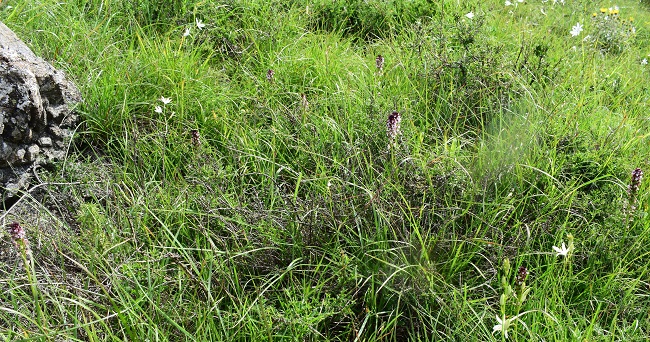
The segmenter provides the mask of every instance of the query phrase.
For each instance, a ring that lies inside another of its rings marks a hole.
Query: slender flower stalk
[[[26,231],[24,229],[19,223],[14,221],[8,225],[7,229],[8,233],[22,260],[30,286],[32,292],[33,300],[39,321],[43,328],[47,323],[44,317],[42,307],[41,309],[40,293],[37,284],[33,257],[29,242],[26,235]]]

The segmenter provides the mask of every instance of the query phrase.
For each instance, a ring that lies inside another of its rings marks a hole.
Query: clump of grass
[[[506,51],[503,44],[493,40],[485,30],[485,18],[479,14],[470,18],[463,13],[453,12],[447,13],[437,22],[415,24],[413,34],[418,45],[410,46],[420,51],[419,56],[422,64],[418,65],[417,82],[429,94],[418,109],[432,116],[425,119],[426,127],[436,130],[428,132],[427,137],[440,139],[445,136],[458,135],[461,131],[470,136],[484,130],[496,116],[505,109],[510,100],[520,91],[511,71],[516,63]]]
[[[311,21],[310,26],[315,29],[333,32],[340,32],[343,36],[366,41],[370,41],[383,38],[388,38],[395,34],[403,27],[418,20],[430,18],[436,15],[438,9],[425,1],[420,0],[407,2],[397,1],[365,1],[356,0],[343,2],[318,1],[307,6],[311,13]]]
[[[633,17],[626,18],[621,16],[619,7],[615,6],[608,8],[602,8],[597,12],[593,12],[592,17],[593,27],[589,35],[589,39],[597,49],[604,53],[610,53],[619,54],[630,47],[636,35],[636,30]]]

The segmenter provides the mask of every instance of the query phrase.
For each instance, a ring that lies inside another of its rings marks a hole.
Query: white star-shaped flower
[[[183,34],[183,37],[186,37],[190,35],[190,28],[188,28],[190,27],[186,28]]]
[[[155,106],[154,112],[155,111],[157,113],[162,113],[163,111],[161,106]]]
[[[552,246],[553,249],[557,252],[556,256],[562,256],[567,257],[570,251],[570,249],[566,247],[565,243],[563,241],[560,249],[558,246]]]
[[[198,29],[202,29],[206,26],[202,21],[197,18],[195,21],[196,23],[196,25]]]
[[[473,12],[470,12],[465,15],[468,19],[471,19],[475,16]]]
[[[647,59],[645,58],[641,61],[641,65],[647,65],[648,63]]]
[[[575,26],[573,26],[571,31],[570,32],[570,33],[573,37],[577,36],[581,33],[583,29],[582,25],[578,22]]]
[[[168,104],[172,101],[171,98],[166,98],[163,96],[162,95],[160,99],[159,99],[164,105]]]
[[[507,339],[508,335],[508,328],[510,324],[511,319],[505,319],[504,317],[503,321],[498,315],[495,315],[498,324],[493,327],[493,334],[498,331],[500,331],[503,333],[505,338]]]
[[[505,6],[511,6],[512,5],[511,1],[507,0],[505,2]]]

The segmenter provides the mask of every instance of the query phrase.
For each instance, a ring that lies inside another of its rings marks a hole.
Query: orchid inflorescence
[[[635,168],[632,172],[631,180],[629,185],[628,188],[628,195],[631,197],[637,196],[636,195],[640,187],[643,176],[643,171],[639,168]]]
[[[267,80],[268,81],[272,83],[273,83],[275,72],[273,69],[268,69],[266,76]]]
[[[400,134],[400,128],[401,116],[399,112],[395,111],[393,111],[388,117],[386,125],[387,129],[387,134],[390,139],[393,140]]]
[[[29,247],[29,242],[26,235],[26,232],[22,226],[17,222],[13,222],[8,225],[7,230],[14,245],[20,252],[24,252],[27,256],[31,255],[31,251]]]
[[[309,103],[307,99],[307,97],[305,93],[301,93],[301,104],[303,108],[303,109],[307,109],[309,105]]]
[[[520,266],[522,267],[519,267],[516,279],[516,284],[517,286],[521,286],[524,284],[527,277],[529,273],[527,268],[524,266]]]
[[[376,67],[380,73],[381,72],[383,71],[384,60],[384,57],[380,54],[379,54],[376,59]]]
[[[195,146],[199,146],[201,143],[199,130],[197,129],[193,129],[190,131],[192,143]]]
[[[630,182],[627,189],[628,198],[627,199],[626,209],[629,214],[633,214],[636,210],[637,206],[637,202],[638,192],[640,188],[643,177],[643,171],[639,168],[635,168],[632,172]]]

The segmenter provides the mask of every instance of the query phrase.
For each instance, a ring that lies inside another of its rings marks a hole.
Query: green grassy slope
[[[478,341],[505,340],[544,341],[648,340],[650,238],[647,184],[630,184],[633,169],[648,170],[649,104],[650,11],[644,2],[540,1],[368,1],[219,1],[19,0],[0,3],[0,18],[36,52],[75,79],[85,99],[78,109],[84,119],[67,160],[41,175],[47,191],[24,200],[58,226],[56,234],[45,234],[43,224],[23,223],[33,248],[34,263],[13,261],[0,269],[0,335],[8,340],[255,341],[271,340],[322,341]],[[393,110],[402,115],[396,138],[388,136],[385,123]],[[5,235],[5,253],[21,255]],[[376,56],[385,58],[379,70]]]

